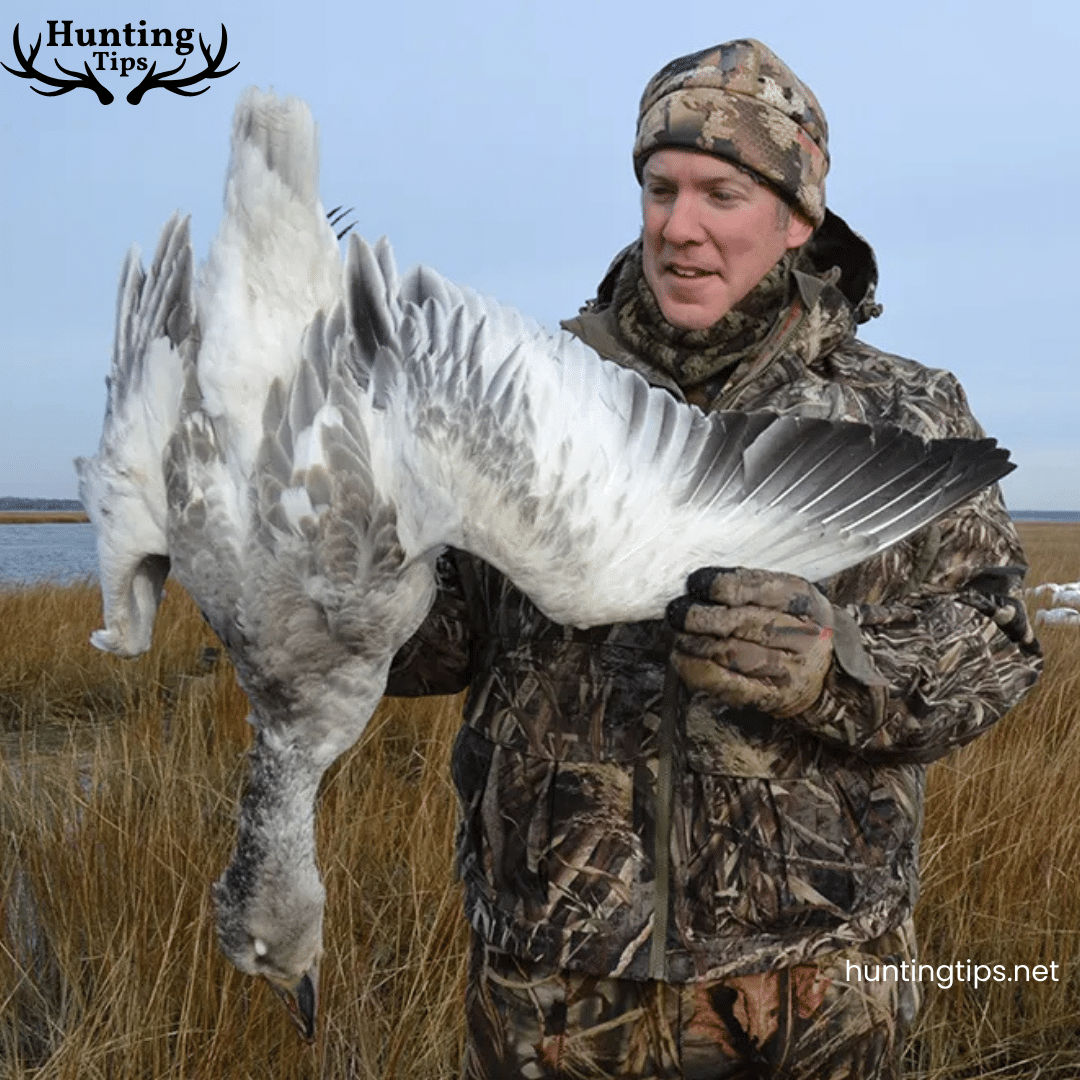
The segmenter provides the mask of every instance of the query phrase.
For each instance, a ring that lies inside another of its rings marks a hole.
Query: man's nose
[[[674,245],[698,242],[704,239],[699,210],[693,197],[687,193],[678,193],[671,205],[671,210],[663,229],[663,239]]]

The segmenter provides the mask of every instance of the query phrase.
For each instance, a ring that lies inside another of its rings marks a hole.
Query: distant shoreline
[[[0,510],[0,525],[7,524],[79,523],[87,523],[89,519],[85,512],[80,510],[57,510],[53,511],[41,510]]]
[[[1010,511],[1010,515],[1014,521],[1027,521],[1073,523],[1080,522],[1080,511],[1051,511],[1025,510],[1023,511]]]
[[[79,499],[35,498],[8,496],[0,496],[0,512],[68,511],[83,512],[85,508]]]

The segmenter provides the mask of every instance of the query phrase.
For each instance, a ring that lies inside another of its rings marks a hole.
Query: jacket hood
[[[803,269],[808,262],[814,273],[820,276],[835,268],[840,270],[839,280],[835,283],[850,305],[856,322],[860,324],[880,315],[883,309],[882,305],[876,302],[875,293],[878,281],[878,268],[872,247],[841,218],[830,210],[826,210],[825,220],[804,246],[801,262]]]

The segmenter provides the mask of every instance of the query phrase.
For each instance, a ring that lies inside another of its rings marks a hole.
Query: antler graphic
[[[16,57],[24,70],[18,71],[9,67],[5,64],[1,64],[8,72],[21,78],[34,79],[59,89],[51,91],[41,90],[34,86],[30,88],[42,96],[60,96],[80,87],[94,90],[101,104],[106,105],[114,101],[114,95],[96,79],[88,64],[84,63],[85,75],[64,68],[54,58],[54,63],[58,70],[72,77],[68,80],[58,79],[37,71],[33,67],[34,61],[40,49],[42,37],[38,35],[37,41],[31,49],[28,58],[23,55],[19,39],[19,25],[17,24],[13,33],[13,44]]]
[[[207,64],[206,68],[198,74],[171,81],[166,81],[186,65],[186,59],[176,68],[156,75],[156,60],[151,66],[144,78],[127,96],[127,102],[137,105],[148,90],[159,87],[181,96],[198,96],[210,88],[208,86],[194,92],[183,89],[205,79],[219,78],[233,71],[238,63],[223,71],[217,70],[224,57],[227,46],[227,33],[224,24],[221,24],[222,38],[220,48],[216,57],[211,58],[209,49],[204,43],[200,32],[199,42]]]

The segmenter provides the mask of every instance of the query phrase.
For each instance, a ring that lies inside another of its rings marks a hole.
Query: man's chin
[[[678,329],[690,331],[707,329],[713,325],[731,309],[725,298],[709,297],[688,297],[679,294],[683,290],[671,290],[665,289],[658,303],[667,322]]]

